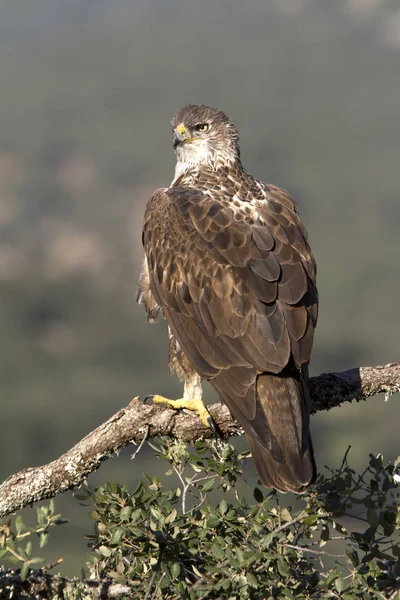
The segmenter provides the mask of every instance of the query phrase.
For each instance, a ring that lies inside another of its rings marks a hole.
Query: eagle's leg
[[[187,378],[185,376],[184,385],[184,394],[182,398],[175,400],[168,399],[160,395],[156,395],[152,398],[154,403],[163,404],[174,409],[187,409],[198,413],[203,424],[214,429],[214,424],[212,418],[204,404],[202,398],[202,385],[200,376],[195,372],[191,377]]]
[[[180,379],[184,381],[184,397],[176,400],[171,400],[159,395],[154,395],[152,399],[154,403],[163,404],[174,409],[188,409],[198,413],[202,422],[205,426],[210,427],[215,431],[216,429],[215,424],[212,418],[204,404],[202,399],[203,393],[202,382],[201,378],[187,359],[170,329],[169,330],[169,365],[171,372],[175,372]]]

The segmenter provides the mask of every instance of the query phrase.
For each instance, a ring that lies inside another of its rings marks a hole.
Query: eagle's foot
[[[162,404],[170,408],[178,410],[182,409],[186,409],[197,412],[202,422],[205,426],[210,428],[216,433],[216,426],[210,414],[201,399],[191,399],[181,398],[176,400],[172,400],[159,395],[153,395],[151,396],[147,396],[145,400],[150,399],[157,404]]]

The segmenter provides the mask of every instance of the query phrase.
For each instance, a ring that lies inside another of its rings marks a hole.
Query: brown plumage
[[[161,310],[169,325],[172,337],[179,345],[173,362],[184,377],[191,368],[214,386],[235,417],[244,428],[261,482],[280,491],[302,492],[314,479],[316,471],[309,429],[308,365],[317,318],[316,267],[295,202],[287,192],[274,186],[261,183],[248,174],[241,164],[236,128],[223,112],[205,106],[189,105],[178,111],[172,123],[177,161],[175,177],[170,187],[157,190],[149,200],[144,217],[143,240],[146,259],[138,288],[151,319]]]

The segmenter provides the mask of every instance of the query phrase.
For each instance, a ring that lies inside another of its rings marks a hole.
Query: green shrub
[[[89,515],[94,522],[94,533],[88,535],[90,551],[86,572],[90,579],[115,581],[131,588],[129,598],[151,600],[240,599],[265,600],[278,598],[299,599],[305,598],[382,599],[400,600],[400,510],[397,468],[400,460],[384,465],[382,456],[370,456],[369,464],[360,475],[349,466],[347,453],[340,468],[320,475],[315,486],[300,497],[250,489],[243,481],[242,471],[248,453],[237,453],[229,443],[216,440],[212,443],[198,442],[190,450],[184,443],[162,438],[151,444],[158,458],[166,462],[169,481],[146,475],[135,491],[116,483],[108,483],[94,490],[86,486],[77,496],[80,502],[94,506]],[[30,569],[42,559],[33,556],[32,543],[21,545],[24,538],[37,538],[41,547],[47,542],[49,527],[63,522],[52,504],[38,509],[38,524],[36,528],[26,528],[19,516],[0,525],[1,544],[0,557],[22,565],[21,576],[35,578],[35,572]]]
[[[110,483],[96,490],[86,489],[81,499],[93,502],[95,507],[90,516],[95,522],[95,533],[89,537],[91,548],[89,570],[92,577],[107,577],[131,585],[133,597],[169,599],[226,598],[342,598],[346,600],[357,598],[400,598],[393,595],[400,586],[399,542],[400,516],[397,483],[393,477],[397,464],[384,465],[382,457],[370,457],[369,466],[359,476],[349,467],[346,456],[340,468],[319,477],[316,485],[299,499],[254,488],[252,502],[241,497],[236,491],[246,454],[237,454],[229,443],[196,443],[191,453],[182,443],[161,439],[155,447],[158,458],[168,461],[168,474],[176,477],[178,486],[164,486],[158,478],[147,476],[132,494],[125,486]],[[284,505],[295,500],[295,507]]]

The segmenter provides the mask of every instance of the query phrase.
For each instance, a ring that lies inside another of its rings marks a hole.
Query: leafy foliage
[[[43,558],[33,555],[33,546],[32,539],[36,538],[39,543],[39,548],[43,548],[48,542],[50,528],[68,522],[61,518],[61,514],[55,514],[55,508],[54,501],[50,500],[49,506],[42,506],[37,509],[37,525],[34,527],[27,527],[19,514],[12,523],[12,517],[7,518],[0,526],[0,561],[4,558],[11,563],[17,565],[21,565],[20,576],[24,580],[28,573],[29,569],[43,562]]]
[[[247,454],[237,454],[229,443],[217,441],[210,445],[199,441],[190,452],[182,443],[161,439],[155,447],[157,457],[170,463],[167,474],[176,476],[179,485],[165,487],[157,477],[146,477],[132,494],[125,486],[109,483],[95,490],[85,489],[79,500],[93,502],[95,507],[89,515],[95,522],[95,533],[89,537],[92,550],[88,566],[91,577],[108,577],[131,586],[133,597],[178,599],[217,598],[337,598],[350,599],[400,598],[400,522],[399,495],[395,475],[399,461],[384,466],[382,456],[370,456],[369,464],[359,476],[349,465],[346,456],[340,468],[320,476],[316,485],[292,505],[285,505],[286,497],[254,488],[252,501],[238,495],[237,488]],[[221,498],[218,503],[213,502],[217,489]]]
[[[95,521],[94,533],[88,536],[91,551],[86,568],[91,579],[108,579],[131,588],[130,598],[189,600],[203,598],[252,599],[256,600],[277,598],[300,599],[327,598],[400,600],[400,508],[398,487],[400,460],[385,465],[381,455],[369,457],[369,465],[358,475],[349,465],[347,452],[340,468],[321,475],[313,488],[299,498],[254,489],[251,494],[243,479],[243,469],[248,453],[237,453],[231,444],[217,440],[211,443],[198,442],[189,450],[184,443],[163,438],[151,444],[158,458],[166,462],[170,485],[165,485],[158,477],[146,475],[133,493],[117,483],[108,483],[98,489],[84,488],[77,498],[81,503],[95,505],[88,516]],[[0,557],[21,565],[21,578],[34,577],[30,569],[43,560],[33,556],[31,538],[25,545],[25,539],[36,536],[41,548],[47,543],[50,527],[65,522],[55,513],[53,501],[49,506],[37,508],[37,527],[27,528],[19,516],[0,525],[1,543]],[[241,496],[238,489],[243,489],[247,494]]]

